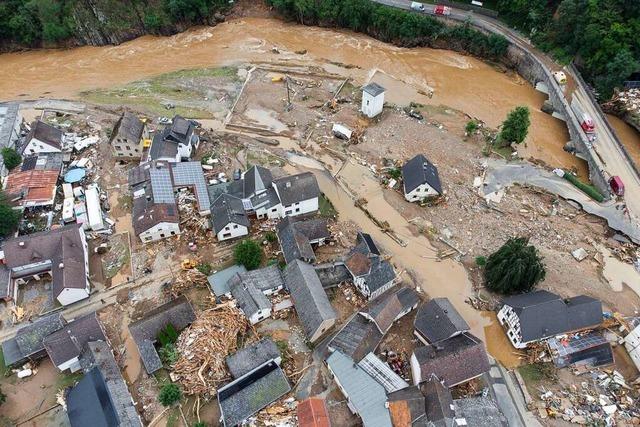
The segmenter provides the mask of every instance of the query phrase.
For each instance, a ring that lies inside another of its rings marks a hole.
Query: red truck
[[[572,107],[574,110],[581,127],[586,134],[595,134],[595,125],[591,116],[586,113],[575,103],[572,103]]]
[[[446,16],[451,14],[451,10],[450,7],[442,5],[436,5],[433,10],[433,14],[437,15],[441,15]]]
[[[614,176],[610,178],[609,183],[612,190],[617,196],[624,196],[625,188],[624,184],[620,178],[619,176]]]

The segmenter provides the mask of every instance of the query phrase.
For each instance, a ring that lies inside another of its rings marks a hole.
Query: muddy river
[[[539,158],[554,166],[575,167],[583,174],[586,170],[583,162],[563,151],[568,134],[562,122],[539,111],[545,97],[517,75],[503,73],[476,59],[448,51],[423,48],[404,49],[385,44],[365,36],[348,32],[307,27],[302,32],[300,26],[271,19],[245,18],[228,22],[215,27],[202,27],[169,37],[145,36],[118,46],[86,47],[64,50],[44,50],[0,55],[0,99],[32,99],[42,97],[74,98],[83,90],[110,87],[179,69],[227,65],[243,62],[273,62],[320,66],[328,71],[355,78],[357,84],[363,84],[377,69],[385,73],[389,100],[400,98],[397,94],[408,94],[407,86],[423,93],[433,93],[432,98],[417,94],[418,101],[446,105],[483,120],[493,127],[498,126],[510,109],[517,105],[528,105],[532,110],[532,126],[526,145],[520,149],[521,155]],[[631,142],[640,151],[640,137],[634,133],[628,133],[636,140]],[[621,136],[627,138],[628,131],[622,129]],[[347,64],[355,68],[346,68],[337,64]],[[303,55],[294,53],[303,50],[308,52]]]

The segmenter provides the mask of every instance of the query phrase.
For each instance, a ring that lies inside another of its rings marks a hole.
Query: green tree
[[[162,385],[159,395],[159,402],[164,406],[170,406],[177,402],[181,400],[182,396],[182,392],[180,388],[177,384],[171,383],[166,383]]]
[[[3,193],[0,193],[0,236],[4,237],[10,235],[17,227],[21,216],[19,211],[15,210],[9,203],[6,197]]]
[[[203,274],[207,276],[209,276],[211,273],[213,269],[210,263],[205,263],[207,262],[203,263],[199,263],[196,267],[197,270]]]
[[[469,121],[468,121],[465,127],[465,132],[469,135],[474,134],[478,128],[478,124],[476,120],[471,120]]]
[[[169,366],[174,364],[179,358],[179,354],[174,344],[168,343],[160,348],[158,351],[160,358],[164,364]]]
[[[257,269],[261,264],[264,256],[264,252],[259,244],[251,240],[246,239],[239,243],[234,250],[234,258],[236,263],[243,265],[249,270]]]
[[[9,170],[11,170],[18,166],[21,163],[22,159],[21,157],[15,149],[8,147],[3,147],[1,153],[5,167]]]
[[[488,257],[484,271],[487,288],[495,292],[502,294],[512,294],[532,291],[535,285],[545,278],[546,272],[542,259],[537,250],[534,246],[528,244],[528,238],[511,238],[499,249],[494,253]]]
[[[520,106],[511,111],[510,111],[506,119],[503,123],[499,136],[499,143],[504,146],[507,146],[513,143],[519,144],[523,142],[527,135],[530,124],[530,115],[528,107],[524,106]]]

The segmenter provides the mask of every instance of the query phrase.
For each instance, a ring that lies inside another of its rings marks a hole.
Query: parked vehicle
[[[441,5],[436,5],[433,10],[433,14],[447,16],[451,14],[451,8],[447,6]]]
[[[411,6],[411,9],[416,11],[423,12],[425,11],[425,8],[423,4],[418,2],[412,2],[410,8]]]
[[[609,179],[609,184],[614,194],[618,196],[624,196],[625,189],[624,184],[619,176],[614,176]]]
[[[558,84],[563,85],[567,83],[567,79],[565,73],[562,71],[555,71],[557,72],[553,72],[553,75]]]
[[[584,132],[589,135],[595,133],[595,125],[593,120],[589,114],[585,113],[575,102],[572,103],[572,107],[576,114],[577,118],[580,123],[580,125]]]

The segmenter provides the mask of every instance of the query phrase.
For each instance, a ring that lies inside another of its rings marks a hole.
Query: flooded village
[[[561,174],[589,181],[588,162],[563,149],[570,136],[564,122],[541,110],[547,97],[514,72],[449,50],[399,48],[350,32],[296,26],[267,17],[231,17],[218,26],[192,29],[170,37],[145,36],[117,46],[0,54],[1,138],[21,156],[18,164],[1,172],[5,199],[20,215],[18,230],[3,239],[0,264],[1,426],[121,425],[126,426],[386,426],[449,425],[489,426],[640,425],[640,224],[622,196],[598,203]],[[487,288],[485,271],[494,254],[518,236],[534,246],[544,265],[544,277],[531,292],[502,295]],[[508,112],[520,104],[530,107],[531,125],[524,144],[499,148],[491,144]],[[640,162],[640,135],[622,121],[612,122],[632,156]]]

